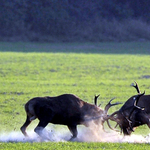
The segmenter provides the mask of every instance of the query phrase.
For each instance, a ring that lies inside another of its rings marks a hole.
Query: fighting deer
[[[89,122],[93,120],[95,124],[99,122],[97,121],[100,121],[102,125],[107,117],[107,113],[109,108],[112,106],[119,104],[119,103],[110,104],[113,99],[112,98],[109,102],[105,107],[103,111],[100,107],[96,106],[98,96],[95,96],[95,105],[93,104],[88,103],[82,100],[78,97],[72,94],[64,94],[59,96],[53,97],[37,97],[33,98],[26,103],[25,105],[25,109],[27,117],[25,122],[21,128],[22,133],[26,136],[28,136],[26,132],[27,127],[31,122],[37,118],[39,119],[39,122],[37,126],[34,130],[40,137],[42,134],[42,130],[50,123],[64,125],[66,125],[72,134],[73,135],[70,140],[71,140],[77,137],[78,132],[77,131],[77,125],[84,125],[87,127],[89,126]]]
[[[109,121],[109,119],[118,123],[116,124],[119,125],[124,135],[131,135],[132,132],[134,132],[134,129],[139,126],[146,124],[150,129],[150,95],[144,95],[145,93],[144,91],[141,95],[141,93],[137,83],[135,81],[136,85],[132,84],[131,85],[137,90],[138,94],[133,96],[128,99],[120,109],[109,116],[108,119]]]

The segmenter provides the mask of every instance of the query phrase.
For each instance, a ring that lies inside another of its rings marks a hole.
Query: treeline
[[[137,0],[0,0],[0,41],[34,41],[51,42],[64,41],[62,42],[71,41],[122,41],[145,40],[150,40],[150,11],[149,7],[150,5],[150,1],[146,0],[145,1]]]

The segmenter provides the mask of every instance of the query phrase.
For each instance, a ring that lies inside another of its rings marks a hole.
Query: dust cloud
[[[108,132],[103,131],[101,125],[95,125],[95,124],[91,122],[90,127],[87,128],[82,126],[78,126],[78,137],[73,140],[73,142],[104,142],[121,143],[125,142],[132,143],[150,143],[150,135],[144,137],[140,135],[136,135],[132,134],[131,136],[125,136],[125,137],[118,132],[112,130]],[[24,136],[19,130],[17,133],[17,131],[6,133],[0,133],[0,142],[50,142],[48,141],[55,142],[64,142],[69,141],[69,140],[71,137],[71,133],[67,130],[62,129],[58,130],[50,129],[44,129],[42,136],[43,137],[39,137],[34,131],[28,131],[28,133],[29,137],[24,137]]]

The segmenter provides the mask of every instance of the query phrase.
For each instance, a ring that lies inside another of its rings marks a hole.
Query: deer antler
[[[144,108],[137,106],[137,104],[139,100],[139,98],[136,99],[135,97],[134,101],[135,99],[134,106],[135,107],[141,110],[144,110]],[[139,95],[140,97],[144,95],[145,94],[145,90],[143,93]]]
[[[97,102],[98,98],[100,95],[101,94],[97,95],[97,97],[95,94],[94,103],[97,107]]]
[[[115,97],[111,99],[107,105],[106,104],[104,111],[105,109],[105,113],[107,113],[110,107],[116,105],[121,104],[123,103],[117,102],[113,104],[111,104],[111,101],[115,99]]]
[[[136,81],[134,81],[136,85],[135,86],[133,82],[131,85],[132,86],[137,90],[138,94],[141,94],[140,90]]]
[[[135,97],[134,98],[134,105],[132,106],[134,106],[131,111],[128,117],[128,121],[129,119],[131,122],[130,118],[133,112],[136,108],[142,110],[144,110],[144,108],[137,106],[137,104],[141,96],[143,96],[145,94],[145,90],[143,93],[138,95]]]

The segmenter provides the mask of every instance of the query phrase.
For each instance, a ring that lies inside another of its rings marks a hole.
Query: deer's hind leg
[[[25,136],[27,137],[28,136],[26,132],[26,130],[27,126],[31,123],[30,116],[29,118],[28,114],[25,122],[21,128],[20,129]]]
[[[29,124],[38,117],[34,116],[36,115],[32,115],[28,113],[26,119],[25,123],[23,125],[20,129],[25,136],[28,136],[26,132],[26,129]]]

